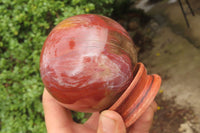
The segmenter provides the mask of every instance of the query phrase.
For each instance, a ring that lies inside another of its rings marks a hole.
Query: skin
[[[56,102],[54,98],[50,95],[46,89],[44,89],[43,98],[43,105],[45,117],[46,126],[47,130],[48,133],[100,133],[149,133],[153,119],[154,113],[157,109],[157,104],[153,101],[151,104],[145,112],[132,126],[127,129],[122,118],[117,112],[109,110],[106,110],[100,113],[93,113],[92,115],[86,123],[82,124],[75,123],[72,118],[72,116],[70,110],[66,109]]]

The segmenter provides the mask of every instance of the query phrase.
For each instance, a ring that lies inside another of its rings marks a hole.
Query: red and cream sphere
[[[50,32],[43,46],[40,61],[40,71],[43,83],[51,95],[61,104],[67,108],[72,110],[84,112],[93,112],[102,110],[110,107],[120,96],[127,88],[133,79],[133,68],[137,62],[137,56],[134,44],[125,29],[119,24],[110,18],[98,15],[88,14],[84,14],[71,17],[62,21]]]

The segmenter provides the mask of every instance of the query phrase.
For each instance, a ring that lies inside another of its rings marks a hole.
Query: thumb
[[[126,133],[126,130],[124,122],[122,118],[117,112],[109,110],[105,110],[107,111],[103,111],[100,115],[99,123],[97,131],[97,133]]]

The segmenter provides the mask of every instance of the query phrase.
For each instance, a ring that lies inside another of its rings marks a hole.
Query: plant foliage
[[[0,71],[0,132],[3,133],[42,133],[46,132],[41,101],[41,97],[44,87],[40,77],[39,68],[39,62],[41,49],[47,35],[54,26],[64,19],[71,16],[79,14],[90,13],[109,15],[111,14],[112,10],[111,6],[114,0],[103,0],[99,1],[93,0],[64,0],[60,1],[50,0],[0,0]],[[85,116],[79,113],[78,117],[83,117]]]

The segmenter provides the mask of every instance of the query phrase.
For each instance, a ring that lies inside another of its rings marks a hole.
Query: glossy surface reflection
[[[137,61],[137,57],[133,42],[126,31],[116,22],[106,17],[88,14],[86,15],[80,15],[68,18],[57,25],[48,36],[44,44],[41,55],[40,64],[40,70],[42,79],[44,84],[47,89],[61,104],[70,109],[73,110],[85,112],[93,112],[102,110],[111,106],[127,88],[133,79],[133,68]]]

